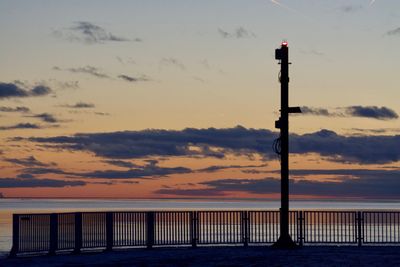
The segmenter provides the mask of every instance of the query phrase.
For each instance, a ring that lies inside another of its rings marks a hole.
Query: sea
[[[0,256],[5,255],[10,251],[12,242],[12,214],[43,213],[51,213],[85,211],[157,211],[180,210],[278,210],[281,202],[272,200],[225,200],[171,199],[148,200],[126,199],[32,199],[24,198],[18,199],[4,198],[0,200]],[[349,201],[325,200],[296,200],[290,202],[290,210],[400,210],[400,201],[365,200]]]

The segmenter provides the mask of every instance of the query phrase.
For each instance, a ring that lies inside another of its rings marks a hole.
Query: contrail
[[[307,19],[310,19],[311,21],[311,18],[302,13],[295,9],[291,8],[288,6],[281,3],[277,0],[271,0],[269,1],[276,5],[282,8],[287,10],[298,14]]]
[[[271,2],[287,10],[295,12],[299,12],[298,11],[291,8],[283,4],[282,4],[276,0],[270,0]]]

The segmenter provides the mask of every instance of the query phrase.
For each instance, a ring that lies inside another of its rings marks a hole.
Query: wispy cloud
[[[24,174],[34,175],[53,174],[60,174],[65,175],[70,177],[81,178],[106,179],[114,180],[127,179],[152,179],[164,177],[174,174],[182,174],[193,173],[192,169],[183,167],[162,167],[157,165],[157,161],[153,162],[153,161],[148,162],[145,166],[141,166],[134,164],[130,164],[126,161],[120,161],[112,160],[107,163],[121,167],[128,168],[125,170],[117,170],[113,169],[105,170],[99,170],[87,172],[75,172],[65,171],[61,169],[52,167],[38,167],[26,168],[22,170]]]
[[[91,103],[83,102],[77,102],[76,104],[70,105],[62,105],[62,107],[65,107],[75,109],[84,109],[95,108],[95,105]]]
[[[109,116],[112,114],[105,112],[94,112],[95,115],[102,116]]]
[[[42,167],[53,166],[56,164],[52,163],[48,163],[50,164],[44,163],[38,160],[33,156],[28,156],[30,157],[22,158],[5,158],[4,161],[15,164],[20,165],[26,167]]]
[[[88,65],[83,67],[67,68],[63,68],[56,66],[55,65],[52,69],[56,71],[66,71],[72,73],[82,74],[86,74],[96,78],[105,79],[118,79],[129,82],[133,83],[138,82],[150,81],[150,78],[144,75],[140,76],[137,77],[124,74],[121,74],[115,77],[103,71],[99,68],[92,66]],[[181,66],[177,60],[175,60],[175,61],[171,59],[168,61],[170,62],[166,61],[163,63],[167,65],[167,64],[179,66],[181,69],[183,65]]]
[[[73,89],[75,90],[80,88],[79,83],[79,81],[60,81],[52,80],[55,84],[57,88],[64,90],[67,89]]]
[[[390,36],[397,36],[399,35],[400,37],[400,27],[397,28],[389,31],[386,33],[386,34]]]
[[[11,112],[26,113],[30,112],[30,109],[27,107],[22,106],[12,107],[0,106],[0,112]]]
[[[227,169],[241,169],[254,168],[258,168],[265,167],[268,165],[266,164],[263,164],[259,165],[215,165],[211,166],[201,169],[197,170],[197,172],[205,172],[207,173],[214,172]]]
[[[39,125],[30,123],[18,123],[18,124],[7,126],[0,126],[0,130],[7,130],[24,129],[42,129],[43,127]]]
[[[88,66],[73,68],[61,68],[57,66],[53,67],[53,70],[60,71],[67,71],[73,73],[80,73],[89,75],[93,76],[97,78],[105,78],[110,79],[111,77],[107,74],[101,71],[100,69],[93,66],[88,65]]]
[[[308,115],[325,116],[334,116],[336,115],[331,113],[327,110],[329,109],[322,108],[319,108],[304,106],[302,106],[301,109],[303,115]]]
[[[60,120],[56,118],[53,114],[47,113],[40,113],[42,114],[37,114],[29,116],[30,117],[37,118],[43,121],[43,122],[50,123],[57,123],[61,122]]]
[[[149,81],[150,79],[144,76],[139,77],[135,77],[122,74],[117,77],[125,81],[134,83],[136,82]]]
[[[255,38],[256,36],[254,33],[248,30],[243,27],[239,27],[234,30],[235,31],[229,32],[224,30],[220,28],[218,30],[219,35],[224,38],[234,38],[238,39],[245,38]]]
[[[124,168],[134,168],[139,166],[133,163],[128,161],[118,160],[107,160],[103,162],[105,162],[105,163],[116,166]]]
[[[102,27],[90,22],[84,21],[79,21],[74,23],[71,27],[53,31],[53,36],[74,42],[79,42],[87,44],[98,44],[110,42],[125,42],[130,41],[139,42],[143,41],[139,38],[130,39],[116,35],[106,30]]]
[[[341,12],[349,13],[353,13],[358,11],[364,8],[363,7],[362,5],[352,5],[348,4],[350,5],[345,5],[340,7],[339,10],[343,11]]]
[[[186,70],[186,68],[184,64],[179,60],[175,58],[164,58],[159,61],[160,66],[171,66],[179,69],[183,71],[184,70]]]

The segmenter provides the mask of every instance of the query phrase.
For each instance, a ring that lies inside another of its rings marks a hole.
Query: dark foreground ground
[[[400,266],[400,247],[388,247],[304,247],[300,249],[290,250],[279,250],[268,247],[228,247],[198,248],[194,249],[190,248],[159,248],[150,250],[142,249],[137,249],[121,251],[94,253],[94,252],[77,255],[39,256],[34,257],[11,259],[0,259],[0,266],[8,267],[21,266],[26,267],[37,266],[41,267],[56,266],[94,266],[98,267],[105,266],[180,266],[221,266],[231,267],[240,266]]]

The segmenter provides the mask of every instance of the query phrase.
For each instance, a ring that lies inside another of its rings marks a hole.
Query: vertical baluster
[[[20,247],[20,215],[18,214],[13,214],[13,226],[12,231],[13,235],[12,239],[13,243],[12,244],[12,248],[9,255],[10,258],[16,257]]]
[[[275,231],[273,223],[273,214],[276,214],[273,212],[269,212],[265,215],[268,215],[268,242],[271,242],[274,238],[275,240],[274,235]]]
[[[106,249],[107,251],[111,251],[113,247],[114,235],[113,231],[114,225],[113,218],[113,214],[112,212],[108,212],[104,215],[106,215]]]
[[[75,214],[75,242],[74,253],[80,253],[80,251],[82,247],[83,236],[82,225],[82,213],[78,212],[76,213]]]
[[[146,217],[147,225],[147,238],[146,236],[147,242],[147,248],[152,248],[154,244],[154,212],[147,212],[147,219]]]
[[[50,216],[50,245],[49,254],[51,255],[55,255],[57,249],[58,241],[58,214],[54,213],[53,212]]]

